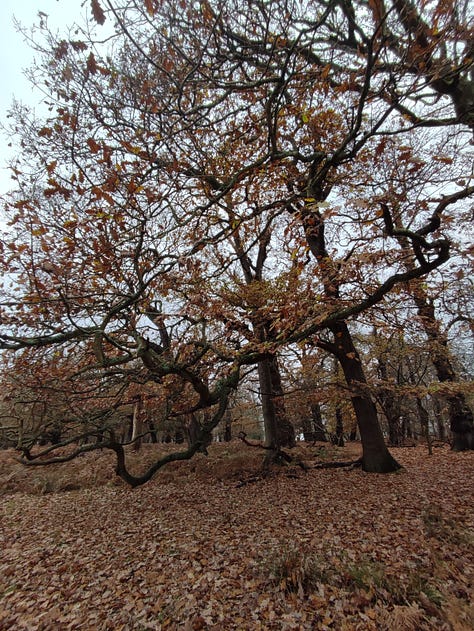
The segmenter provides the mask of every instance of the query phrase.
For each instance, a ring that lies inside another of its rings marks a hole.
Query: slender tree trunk
[[[138,452],[141,448],[142,443],[143,425],[143,417],[142,402],[141,397],[135,402],[133,413],[132,428],[132,433],[131,440],[133,444],[133,451]]]
[[[356,441],[357,439],[357,429],[355,426],[351,431],[349,436],[349,440],[352,441]]]
[[[360,359],[345,321],[337,321],[329,327],[334,336],[334,353],[339,360],[347,383],[354,392],[352,400],[361,438],[363,451],[362,466],[365,471],[384,473],[398,470],[400,466],[387,449],[379,422],[376,407],[367,390],[367,383]],[[339,267],[331,257],[327,249],[326,244],[324,220],[317,207],[313,206],[302,215],[302,221],[308,245],[311,252],[318,262],[320,273],[323,281],[325,297],[331,302],[339,301]],[[327,195],[310,181],[307,190],[308,197],[317,200],[323,201]]]
[[[416,279],[411,282],[409,289],[415,303],[420,320],[430,344],[431,359],[436,371],[438,379],[441,383],[453,383],[457,381],[448,345],[448,341],[440,326],[435,314],[434,305],[424,288],[420,279]],[[449,413],[450,426],[452,437],[452,450],[457,451],[462,451],[474,449],[474,415],[463,394],[459,392],[446,397]],[[412,249],[405,236],[399,236],[398,241],[408,253],[412,253]],[[406,266],[408,270],[413,266],[413,262],[407,258]]]
[[[411,422],[411,418],[406,414],[405,413],[402,417],[402,441],[406,438],[413,438],[413,431]]]
[[[306,415],[305,415],[302,421],[302,425],[303,437],[305,442],[314,442],[314,427],[312,419]]]
[[[420,397],[416,397],[416,404],[420,422],[421,432],[425,439],[427,443],[429,455],[432,455],[432,442],[430,433],[429,428],[429,415],[425,407],[424,407]]]
[[[453,367],[447,340],[441,329],[435,315],[434,306],[421,286],[418,282],[412,293],[422,325],[430,343],[431,351],[431,359],[436,371],[438,379],[441,383],[453,383],[457,381],[455,371]],[[449,413],[450,426],[452,437],[452,450],[457,451],[474,450],[474,417],[463,393],[459,392],[446,397]]]
[[[387,420],[389,435],[389,443],[393,446],[399,446],[402,441],[402,434],[400,424],[401,411],[400,409],[399,398],[395,396],[392,390],[388,387],[382,386],[380,390],[378,398],[383,411]],[[377,359],[380,376],[386,383],[388,380],[388,372],[386,362],[382,357],[378,357]]]
[[[358,353],[353,343],[352,337],[346,323],[341,321],[332,325],[331,329],[334,335],[336,348],[336,353],[339,360],[347,383],[353,391],[352,400],[361,438],[363,452],[362,461],[362,466],[365,471],[380,473],[392,472],[400,469],[400,465],[393,457],[387,448],[379,422],[376,407],[367,389],[367,382]]]
[[[154,444],[158,443],[158,439],[157,432],[154,422],[151,420],[149,420],[150,434],[150,442]]]
[[[438,439],[444,442],[446,439],[446,429],[443,417],[442,408],[439,400],[436,396],[434,399],[434,412],[436,421],[437,435]]]
[[[313,427],[313,431],[314,441],[323,442],[327,442],[327,438],[323,421],[321,410],[319,403],[312,403],[311,406],[311,410]]]
[[[272,356],[258,363],[258,372],[262,404],[262,411],[264,422],[266,445],[277,451],[282,447],[295,447],[295,433],[292,425],[287,418],[284,401],[284,396],[277,357]],[[233,237],[233,244],[239,259],[246,282],[249,286],[256,282],[262,282],[264,266],[267,256],[267,250],[271,237],[271,231],[268,227],[260,235],[258,239],[258,254],[253,264],[243,245],[239,232],[235,231]],[[258,316],[253,324],[255,334],[259,341],[263,342],[272,339],[271,320],[262,322]]]
[[[232,439],[232,415],[230,410],[227,410],[224,417],[224,437],[223,437],[225,442],[230,442]]]
[[[335,415],[336,421],[335,432],[332,436],[332,441],[331,439],[332,444],[337,446],[344,447],[344,427],[343,416],[341,407],[338,405],[336,406]]]

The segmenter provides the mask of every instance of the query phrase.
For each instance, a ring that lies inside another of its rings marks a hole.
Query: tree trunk
[[[434,397],[434,403],[433,401],[435,418],[436,420],[437,436],[440,441],[446,441],[446,429],[443,417],[443,413],[442,408],[440,401],[438,397]]]
[[[457,395],[447,398],[449,408],[450,424],[452,439],[452,449],[455,451],[465,451],[474,449],[474,424],[473,413],[461,392]]]
[[[331,444],[342,447],[344,446],[344,429],[343,416],[341,407],[337,404],[335,414],[336,420],[335,433],[331,437]]]
[[[313,431],[314,441],[323,442],[327,442],[327,438],[323,421],[320,404],[318,403],[312,403],[311,406],[311,410],[313,427]]]
[[[431,349],[431,359],[436,371],[438,379],[441,383],[456,383],[456,374],[452,364],[447,340],[440,327],[435,315],[434,306],[419,282],[412,293],[422,325],[430,343]],[[447,397],[450,425],[452,437],[452,450],[457,451],[474,450],[474,420],[473,413],[469,406],[463,393],[459,392]]]
[[[279,366],[277,357],[273,356],[270,361],[269,365],[273,400],[277,421],[277,431],[279,439],[279,443],[281,447],[293,448],[296,444],[294,428],[287,415],[284,399],[284,394]]]
[[[302,427],[303,437],[305,442],[315,442],[314,434],[315,435],[313,423],[312,418],[305,415],[302,421]]]
[[[224,418],[224,437],[223,437],[225,442],[230,442],[232,439],[232,415],[230,410],[227,410],[225,415]]]
[[[402,415],[401,425],[402,429],[402,442],[405,438],[409,438],[412,439],[413,437],[413,432],[412,428],[411,419],[409,415],[407,414],[403,414],[405,415]]]
[[[341,365],[347,385],[353,390],[352,401],[360,433],[363,451],[362,462],[362,467],[364,471],[379,473],[393,472],[400,469],[400,465],[390,453],[386,445],[378,419],[376,407],[367,389],[367,382],[358,353],[353,343],[351,334],[345,322],[340,321],[330,327],[335,339],[336,353]]]
[[[189,419],[186,428],[189,448],[190,447],[194,446],[197,441],[201,440],[202,426],[195,414],[193,413],[188,415]],[[206,455],[208,455],[207,447],[211,444],[212,440],[212,435],[209,433],[205,440],[198,449],[197,451]]]
[[[362,466],[365,471],[384,473],[398,470],[400,466],[391,455],[387,448],[378,419],[376,407],[367,390],[367,383],[358,354],[354,346],[350,332],[345,321],[341,320],[333,323],[329,328],[334,336],[333,352],[339,360],[347,383],[354,392],[352,400],[361,438],[363,451]],[[317,208],[311,207],[302,217],[303,225],[307,242],[311,252],[317,260],[323,281],[325,297],[331,302],[339,300],[339,267],[331,257],[327,249],[324,226],[324,220]],[[320,190],[310,181],[307,191],[307,197],[322,201],[327,197],[324,191]]]
[[[389,443],[393,446],[399,446],[402,441],[402,430],[400,422],[401,414],[399,398],[394,395],[391,388],[382,386],[380,390],[378,398],[383,411],[387,420],[389,435]],[[378,357],[377,359],[380,376],[383,381],[388,382],[388,372],[386,362],[382,357]]]
[[[138,452],[141,448],[142,443],[143,425],[143,418],[142,401],[140,397],[135,403],[134,407],[132,423],[132,433],[131,440],[133,444],[133,451]]]
[[[258,367],[258,372],[265,432],[265,442],[266,446],[276,451],[283,447],[293,447],[295,443],[295,436],[294,429],[286,417],[286,413],[283,400],[283,396],[276,357],[259,362]]]
[[[273,356],[258,363],[258,372],[265,432],[265,445],[271,449],[277,451],[282,447],[288,447],[290,448],[295,446],[295,432],[292,425],[287,418],[283,397],[283,392],[277,358]]]
[[[432,455],[432,442],[429,427],[429,415],[426,409],[423,405],[420,397],[416,397],[416,404],[420,422],[421,430],[422,434],[426,440],[428,448],[429,455]]]
[[[150,442],[154,444],[158,444],[158,440],[157,431],[154,422],[151,420],[149,420],[150,436]]]

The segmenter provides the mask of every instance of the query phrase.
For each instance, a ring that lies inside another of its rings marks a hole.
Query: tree
[[[433,218],[442,219],[473,191],[466,183],[440,201],[425,183],[414,226],[409,215],[396,224],[390,188],[378,189],[371,175],[391,136],[403,156],[403,146],[414,143],[424,127],[436,127],[447,146],[454,147],[464,113],[453,112],[452,100],[443,98],[436,108],[422,103],[426,87],[421,65],[410,67],[410,82],[395,60],[401,53],[382,29],[393,22],[362,6],[359,14],[348,2],[317,6],[279,2],[208,2],[184,8],[178,21],[173,1],[123,5],[93,0],[93,15],[100,24],[109,14],[116,23],[115,45],[104,52],[85,32],[81,40],[48,40],[44,49],[43,75],[52,114],[49,120],[38,122],[20,107],[14,116],[27,158],[15,165],[19,191],[6,204],[15,238],[5,239],[2,264],[16,284],[4,301],[5,329],[0,337],[2,348],[10,349],[72,343],[92,347],[98,370],[123,370],[139,361],[154,382],[173,375],[193,392],[192,410],[216,406],[212,423],[220,421],[242,365],[268,360],[286,344],[312,340],[336,356],[351,390],[363,445],[363,467],[369,471],[391,471],[399,467],[386,448],[361,361],[351,334],[351,323],[401,284],[427,275],[449,260],[450,244]],[[313,282],[307,301],[298,293],[293,302],[302,303],[293,314],[284,304],[270,302],[259,311],[271,324],[271,337],[240,347],[224,337],[215,317],[211,341],[202,327],[206,309],[197,286],[209,282],[201,263],[210,246],[224,249],[239,225],[242,229],[267,210],[284,217],[279,243],[294,239],[297,277],[313,271]],[[402,267],[406,252],[395,237],[394,228],[402,232],[415,256],[413,268]],[[180,268],[194,274],[193,282],[178,277]],[[234,219],[222,209],[232,204]],[[267,376],[268,393],[277,387]],[[188,306],[201,314],[190,318]],[[174,331],[169,345],[165,331]]]
[[[386,152],[381,159],[386,177],[392,184],[396,182],[396,195],[392,194],[388,197],[379,197],[389,233],[396,238],[405,254],[404,267],[408,270],[412,269],[423,256],[417,247],[413,247],[402,224],[403,214],[409,212],[407,204],[413,204],[412,195],[414,187],[419,189],[423,182],[440,184],[443,180],[438,164],[444,162],[449,167],[453,162],[453,157],[442,152],[445,147],[436,146],[430,161],[421,147],[405,147],[403,160],[398,152],[398,162],[388,160],[389,150],[387,145]],[[418,278],[410,281],[407,287],[416,307],[419,320],[430,345],[431,359],[440,382],[453,385],[453,390],[445,396],[449,407],[450,424],[454,450],[459,451],[473,449],[474,421],[473,414],[462,391],[456,391],[454,386],[458,381],[448,344],[448,340],[436,315],[434,300],[430,298],[428,284]],[[432,226],[439,230],[441,224],[441,216],[450,200],[465,196],[464,191],[459,191],[442,197],[430,219]],[[463,256],[465,249],[454,234],[451,238]],[[451,273],[455,278],[457,266],[453,260],[451,264]],[[459,162],[450,177],[455,180],[459,167]],[[464,147],[458,146],[459,152],[465,153]],[[472,194],[473,188],[468,186],[468,191]],[[413,176],[416,172],[416,182],[413,182]],[[468,259],[464,254],[464,266]],[[467,174],[468,164],[463,171]],[[389,211],[388,202],[393,206]],[[449,222],[445,229],[449,229]]]
[[[266,303],[276,303],[278,292],[285,291],[283,286],[285,273],[280,270],[281,266],[274,261],[269,271],[266,267],[273,230],[277,228],[277,219],[270,213],[263,211],[243,228],[239,224],[232,207],[222,203],[221,208],[226,214],[229,222],[234,228],[228,238],[230,249],[226,256],[221,244],[208,249],[206,261],[209,266],[211,254],[215,257],[215,269],[219,271],[219,278],[213,279],[213,287],[207,286],[203,287],[202,301],[208,303],[208,314],[223,323],[229,336],[241,335],[248,342],[264,346],[271,342],[275,342],[275,313],[269,313],[266,309]],[[295,447],[295,431],[286,414],[282,381],[277,352],[267,351],[257,365],[257,370],[265,431],[266,447],[277,455],[281,447]]]

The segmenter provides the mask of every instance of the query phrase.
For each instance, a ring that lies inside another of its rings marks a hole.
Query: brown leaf
[[[95,57],[91,51],[87,60],[87,67],[88,71],[92,74],[96,74],[97,72],[97,64],[95,58]]]
[[[101,25],[103,25],[106,19],[106,17],[103,10],[100,5],[98,0],[91,0],[91,6],[92,14],[97,23]]]

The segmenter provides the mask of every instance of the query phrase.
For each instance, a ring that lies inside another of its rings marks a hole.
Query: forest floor
[[[390,475],[367,474],[358,469],[309,469],[288,465],[261,475],[262,452],[237,442],[211,445],[209,456],[199,455],[189,462],[174,463],[160,471],[150,483],[132,490],[114,476],[112,456],[105,453],[89,453],[70,463],[43,468],[25,468],[14,460],[14,451],[0,451],[0,630],[8,630],[208,630],[375,630],[379,631],[470,630],[474,627],[473,569],[474,513],[474,453],[454,453],[442,446],[429,456],[425,447],[391,449],[405,469]],[[345,448],[299,444],[296,452],[309,463],[357,458],[360,447],[354,443]],[[171,448],[148,445],[134,460],[151,460],[156,450]]]

